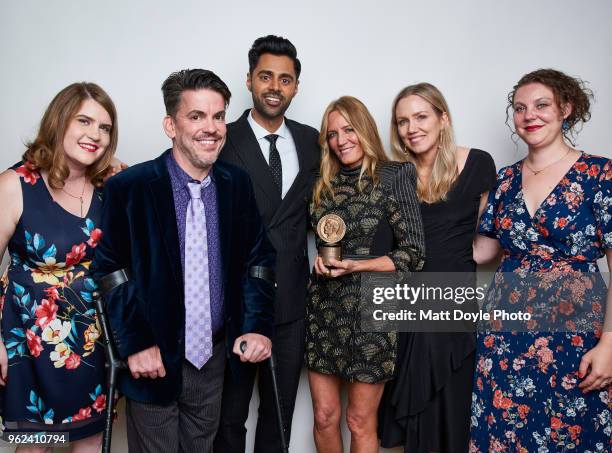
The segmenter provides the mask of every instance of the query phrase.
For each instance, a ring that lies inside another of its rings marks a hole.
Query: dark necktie
[[[276,140],[278,139],[278,135],[274,134],[270,134],[264,138],[270,142],[269,153],[269,164],[270,168],[273,178],[274,182],[282,196],[282,165],[280,157],[278,150],[276,146]]]

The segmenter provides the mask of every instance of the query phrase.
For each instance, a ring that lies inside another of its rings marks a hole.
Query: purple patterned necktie
[[[191,198],[188,204],[187,209],[185,236],[185,276],[184,281],[186,318],[185,319],[185,352],[187,360],[200,370],[212,355],[212,329],[208,261],[208,246],[205,211],[203,202],[201,198],[202,188],[210,184],[210,177],[207,177],[202,184],[194,182],[187,183]]]

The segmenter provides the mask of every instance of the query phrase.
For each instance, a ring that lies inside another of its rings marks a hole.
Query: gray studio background
[[[313,0],[309,2],[175,1],[70,1],[66,0],[9,2],[2,0],[0,10],[0,168],[6,168],[20,159],[24,142],[32,138],[45,108],[59,90],[73,81],[97,81],[112,97],[118,109],[120,138],[118,156],[130,165],[155,157],[171,145],[160,126],[164,112],[160,86],[170,72],[184,68],[201,67],[214,70],[229,86],[233,94],[227,121],[234,121],[250,103],[250,93],[246,90],[247,52],[254,38],[271,33],[286,36],[296,45],[303,66],[299,92],[287,114],[290,118],[318,127],[324,107],[333,99],[346,94],[358,97],[368,106],[377,121],[384,141],[387,146],[392,97],[405,85],[422,81],[434,82],[448,99],[459,144],[485,149],[493,155],[499,168],[524,157],[524,147],[513,143],[505,123],[506,94],[523,73],[542,67],[553,67],[588,80],[596,96],[591,119],[578,138],[577,148],[608,157],[612,157],[612,88],[609,77],[612,72],[612,3],[602,0],[578,2],[566,0],[464,1],[349,1]],[[311,402],[305,373],[299,391],[293,423],[292,453],[313,452]],[[113,452],[127,451],[123,413],[114,432]],[[252,449],[256,395],[248,424],[248,444]]]

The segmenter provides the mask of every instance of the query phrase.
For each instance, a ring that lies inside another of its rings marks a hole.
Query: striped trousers
[[[225,363],[225,341],[220,341],[213,347],[213,355],[200,371],[187,361],[183,361],[183,381],[182,391],[177,400],[166,406],[142,403],[128,399],[126,407],[128,443],[129,453],[170,453],[193,452],[207,453],[211,451],[215,435],[219,425]]]

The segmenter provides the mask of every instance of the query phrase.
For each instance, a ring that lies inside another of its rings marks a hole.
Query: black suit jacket
[[[250,110],[246,110],[238,120],[228,125],[227,141],[220,155],[220,159],[241,167],[248,172],[252,180],[258,208],[266,228],[267,235],[277,252],[276,273],[277,289],[274,307],[276,325],[303,318],[305,314],[306,291],[309,272],[306,237],[308,226],[308,205],[320,158],[320,150],[318,144],[318,132],[313,128],[285,118],[286,124],[295,142],[300,170],[286,196],[282,199],[274,183],[269,166],[261,153],[261,149],[247,119]]]
[[[93,266],[93,277],[99,278],[121,268],[128,268],[132,274],[130,280],[111,291],[105,298],[109,320],[118,352],[124,358],[154,345],[159,346],[167,374],[165,378],[134,380],[129,373],[122,373],[119,379],[119,390],[133,400],[158,404],[164,404],[175,399],[181,390],[185,327],[184,287],[178,234],[172,188],[165,160],[168,150],[158,158],[129,168],[109,180],[105,186],[101,225],[103,237],[96,250]],[[251,332],[271,337],[273,329],[273,288],[263,280],[248,277],[247,271],[250,266],[274,267],[275,253],[266,237],[259,213],[256,208],[253,190],[248,174],[238,168],[223,162],[216,162],[212,169],[217,189],[224,294],[227,354],[240,334]],[[233,368],[237,370],[236,355],[231,353]]]

